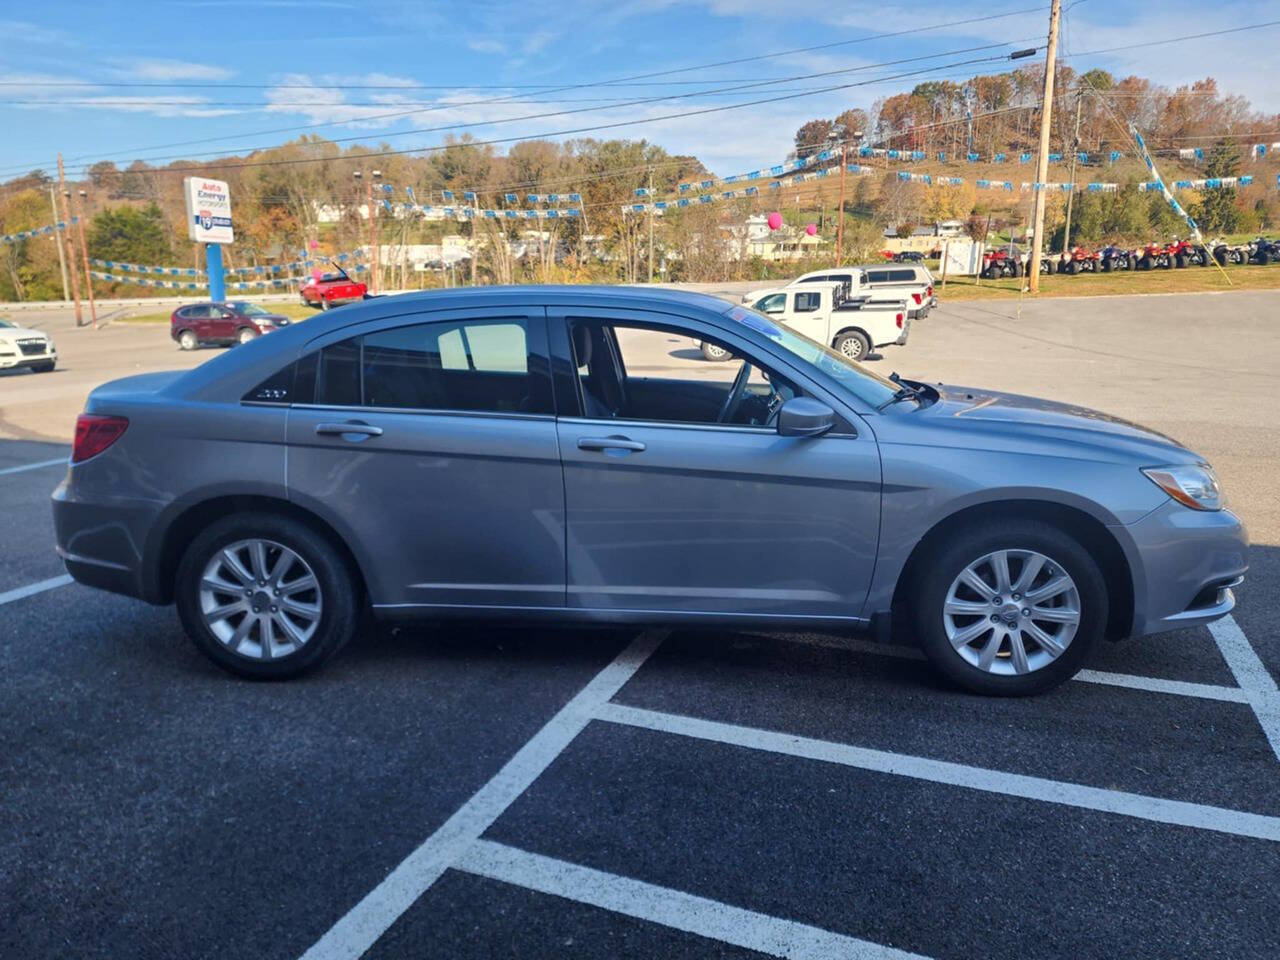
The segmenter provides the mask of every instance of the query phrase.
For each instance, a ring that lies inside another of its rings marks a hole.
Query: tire
[[[236,331],[236,343],[240,345],[247,344],[259,336],[258,332],[249,327],[243,327]]]
[[[1106,258],[1101,261],[1101,268],[1102,272],[1111,272],[1113,269],[1113,258]]]
[[[843,332],[835,337],[833,344],[833,349],[850,359],[857,361],[864,360],[871,351],[871,343],[865,334],[855,330]]]
[[[1068,275],[1077,275],[1080,271],[1081,267],[1080,262],[1073,260],[1067,262],[1066,266]]]
[[[192,330],[184,330],[179,333],[178,342],[181,349],[185,351],[195,350],[199,345],[199,341],[197,336]]]
[[[328,299],[324,298],[321,298],[319,306],[322,311],[326,311],[331,309],[331,305]]]
[[[1042,262],[1042,272],[1048,275],[1053,275],[1057,272],[1055,261],[1051,259],[1047,259]]]
[[[1271,254],[1267,251],[1262,251],[1258,253],[1256,260],[1258,265],[1268,265],[1271,261]]]
[[[992,696],[1025,696],[1052,689],[1079,672],[1106,628],[1109,599],[1102,573],[1085,547],[1056,526],[1037,520],[1008,519],[960,528],[941,548],[916,583],[913,592],[916,634],[927,657],[947,678],[968,691]],[[974,569],[990,591],[997,579],[989,559],[1003,552],[1014,585],[1032,556],[1039,555],[1042,565],[1032,580],[1032,593],[1067,575],[1069,588],[1028,607],[1024,596],[1013,602],[1013,590],[988,598],[959,579],[965,569]],[[1024,608],[1076,612],[1075,625],[1021,614]],[[1056,656],[1029,634],[1034,628],[1050,639],[1065,639]],[[943,612],[949,601],[974,608],[972,613]],[[970,641],[953,644],[947,632],[962,639],[965,630],[976,631]],[[1021,672],[1015,652],[1015,639],[1023,651]]]
[[[258,680],[280,680],[295,677],[315,668],[337,653],[355,634],[359,620],[360,602],[357,580],[338,550],[324,537],[299,521],[269,513],[251,512],[226,516],[195,536],[179,564],[176,585],[176,602],[183,628],[199,650],[224,669],[240,677]],[[275,596],[271,575],[283,547],[295,556],[280,574],[285,597],[292,597],[299,607],[315,607],[316,616],[288,614],[288,620],[301,642],[291,639],[282,623],[286,614],[272,607]],[[249,574],[264,573],[251,599],[239,594],[239,584],[253,582],[236,573],[223,557],[229,548]],[[207,617],[205,611],[230,608],[234,602],[240,607],[217,621]],[[262,655],[263,624],[271,623],[268,649],[276,655],[267,658]],[[206,578],[213,578],[234,588],[236,592],[205,589]],[[252,542],[267,543],[260,570],[254,560]],[[299,584],[309,571],[316,588],[289,590],[290,585]],[[247,620],[244,637],[235,640]]]
[[[1220,246],[1213,250],[1213,256],[1220,267],[1224,267],[1228,261],[1228,253],[1226,247]]]
[[[1016,278],[1021,277],[1023,273],[1023,267],[1021,263],[1015,262],[1012,268],[1012,276]]]
[[[701,352],[705,359],[709,361],[718,362],[725,361],[731,358],[731,352],[713,344],[705,341],[700,344]]]
[[[1185,269],[1188,265],[1189,259],[1187,255],[1183,254],[1177,254],[1174,259],[1174,265],[1179,269]]]
[[[53,372],[56,367],[56,361],[47,361],[32,366],[33,373],[46,373]]]
[[[1149,255],[1145,255],[1138,260],[1137,268],[1140,270],[1147,271],[1152,269],[1153,265],[1153,260]]]

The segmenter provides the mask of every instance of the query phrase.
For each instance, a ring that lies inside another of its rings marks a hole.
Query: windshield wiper
[[[920,389],[902,380],[899,374],[895,371],[888,376],[891,381],[898,385],[897,391],[879,408],[882,409],[902,400],[913,399],[923,403],[923,394]]]

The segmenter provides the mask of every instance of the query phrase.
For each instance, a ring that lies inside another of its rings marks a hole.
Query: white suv
[[[56,346],[51,338],[41,331],[19,327],[10,321],[0,318],[0,370],[22,367],[28,367],[37,372],[50,372],[55,369],[57,360]]]

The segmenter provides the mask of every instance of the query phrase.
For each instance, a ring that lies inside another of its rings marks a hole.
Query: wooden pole
[[[843,262],[843,239],[844,211],[846,191],[847,157],[847,145],[842,143],[841,150],[840,200],[837,216],[837,239],[836,266],[841,266]]]
[[[58,254],[64,301],[70,301],[69,285],[62,231],[58,231],[55,226],[54,241]],[[55,188],[51,186],[50,191],[51,208],[55,224],[59,220]],[[71,226],[68,222],[65,230],[70,230]]]
[[[74,241],[71,229],[71,216],[68,203],[69,192],[66,188],[66,183],[62,155],[58,154],[57,163],[60,189],[62,194],[62,211],[63,219],[67,223],[66,240],[70,257],[70,275],[75,308],[76,328],[83,326],[83,315],[80,297],[78,274],[76,265]]]
[[[93,328],[98,330],[98,319],[96,313],[96,306],[92,289],[92,281],[85,234],[84,191],[79,191],[80,200],[75,205],[78,223],[77,227],[82,256],[85,275],[87,297],[89,304]]]
[[[1028,289],[1033,293],[1039,292],[1040,260],[1042,252],[1045,209],[1045,192],[1043,185],[1047,178],[1048,160],[1056,55],[1061,9],[1061,0],[1052,0],[1047,47],[1036,178],[1041,187],[1034,190],[1033,235]]]

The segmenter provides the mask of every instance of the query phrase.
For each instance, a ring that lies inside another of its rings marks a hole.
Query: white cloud
[[[466,41],[468,48],[475,52],[486,54],[504,54],[508,51],[505,44],[495,39],[486,39],[478,38]]]
[[[239,113],[244,111],[210,105],[209,99],[202,96],[163,93],[139,96],[124,94],[87,81],[79,82],[63,75],[0,73],[0,83],[23,90],[23,99],[36,102],[14,104],[16,109],[69,112],[76,111],[116,111],[126,113],[141,113],[163,117],[213,117]]]
[[[161,81],[212,80],[226,79],[234,75],[234,71],[219,66],[165,58],[151,58],[153,59],[129,60],[118,59],[111,61],[119,66],[115,73],[122,73],[139,79]]]

